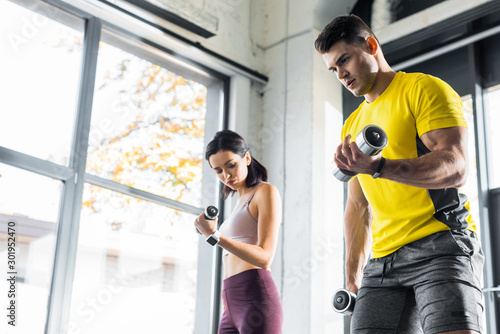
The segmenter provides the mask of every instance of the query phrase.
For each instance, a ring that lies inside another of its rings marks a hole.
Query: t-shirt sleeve
[[[432,130],[460,126],[468,127],[464,117],[461,98],[447,83],[440,79],[429,75],[427,75],[417,80],[410,91],[411,108],[416,120],[417,130],[419,136]]]

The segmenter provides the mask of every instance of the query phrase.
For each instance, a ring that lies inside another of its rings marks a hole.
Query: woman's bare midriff
[[[228,254],[224,256],[223,255],[224,273],[224,279],[248,270],[253,269],[259,269],[259,267],[255,266],[244,261],[236,256],[232,254]]]

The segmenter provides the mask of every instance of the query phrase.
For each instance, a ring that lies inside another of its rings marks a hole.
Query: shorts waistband
[[[225,290],[241,284],[248,281],[260,279],[265,280],[272,279],[271,271],[262,269],[250,269],[234,275],[227,278],[223,280],[223,290]]]

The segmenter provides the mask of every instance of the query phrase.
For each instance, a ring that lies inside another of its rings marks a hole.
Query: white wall
[[[342,241],[342,204],[343,185],[335,182],[328,169],[333,155],[328,155],[340,140],[341,114],[341,87],[337,80],[328,72],[322,58],[314,49],[313,43],[318,33],[313,27],[315,3],[295,0],[270,2],[262,1],[256,6],[262,10],[254,18],[260,23],[251,25],[263,27],[263,31],[255,33],[257,44],[264,52],[264,72],[269,78],[269,83],[262,87],[263,100],[262,123],[251,125],[248,140],[259,145],[258,154],[270,171],[270,181],[279,187],[284,203],[284,219],[278,252],[272,269],[274,277],[282,296],[285,319],[283,333],[330,333],[342,328],[342,318],[331,310],[330,304],[332,292],[343,284]],[[333,139],[336,143],[326,142],[326,138]]]

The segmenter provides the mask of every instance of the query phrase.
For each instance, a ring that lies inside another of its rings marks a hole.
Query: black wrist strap
[[[377,169],[375,173],[371,176],[375,179],[379,177],[385,165],[386,159],[383,157],[381,157],[381,159]]]

